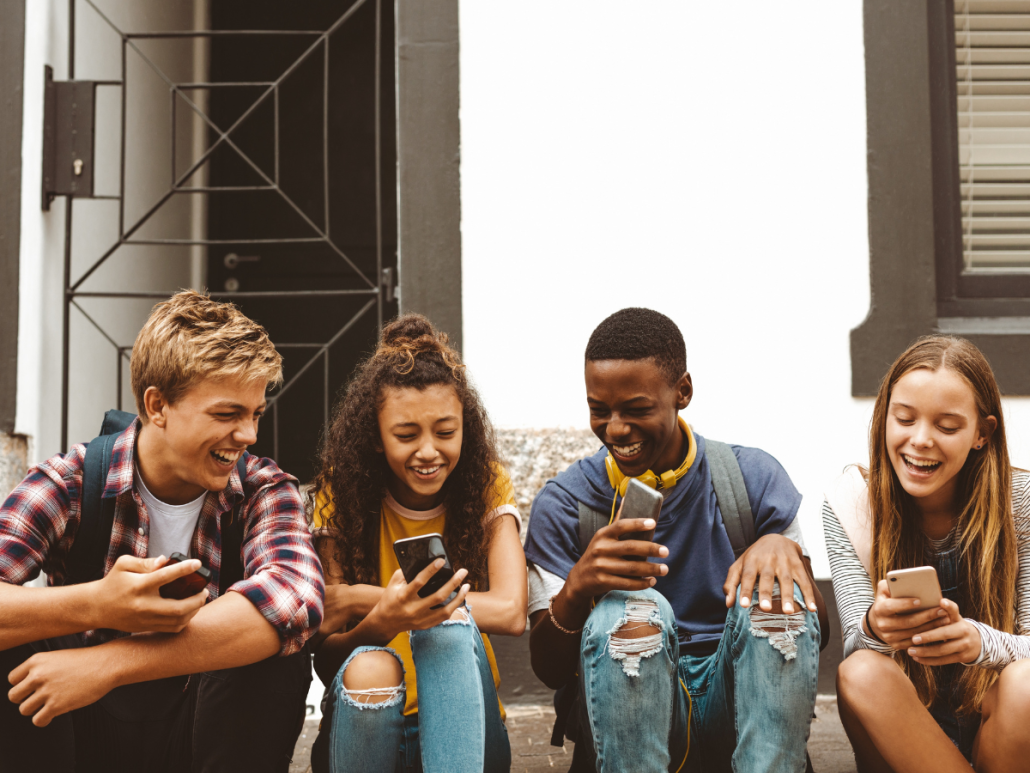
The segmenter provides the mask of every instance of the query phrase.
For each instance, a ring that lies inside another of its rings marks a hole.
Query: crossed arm
[[[13,686],[7,695],[36,726],[46,726],[54,717],[92,703],[120,685],[249,664],[273,655],[281,648],[277,630],[246,597],[231,592],[205,606],[207,590],[181,601],[161,598],[158,588],[176,578],[197,570],[200,561],[192,560],[164,567],[165,559],[143,559],[123,555],[103,580],[75,586],[56,588],[28,588],[0,583],[0,649],[7,649],[24,643],[103,627],[141,633],[93,647],[34,654],[6,677]]]

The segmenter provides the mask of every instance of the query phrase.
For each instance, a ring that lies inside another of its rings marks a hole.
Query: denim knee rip
[[[750,609],[751,634],[760,638],[768,638],[771,646],[782,654],[787,662],[797,658],[797,637],[808,630],[804,623],[804,615],[798,613],[790,615],[780,613],[766,612],[756,605]],[[782,597],[778,586],[773,591],[772,598],[774,602]],[[804,603],[795,600],[800,610],[804,610]]]
[[[622,661],[622,667],[625,674],[631,677],[639,676],[641,659],[653,656],[661,651],[665,627],[657,602],[647,599],[629,598],[625,604],[625,616],[619,619],[609,632],[606,646],[613,660]],[[638,638],[623,638],[618,634],[645,627],[653,627],[657,629],[656,633]]]
[[[470,614],[471,606],[465,605],[457,608],[455,612],[458,618],[452,617],[439,624],[445,626],[452,625],[462,625],[467,626],[471,625],[471,619]]]
[[[395,657],[401,666],[402,675],[400,683],[395,686],[362,690],[350,690],[343,686],[342,673],[340,678],[341,694],[345,703],[361,710],[379,710],[396,706],[403,701],[406,691],[403,663],[398,655],[392,650],[388,648],[377,648],[373,650],[364,650],[364,652],[373,651],[387,652]],[[355,656],[364,653],[353,653],[344,665],[342,672],[346,672]],[[372,699],[379,696],[387,696],[384,700],[372,702]]]

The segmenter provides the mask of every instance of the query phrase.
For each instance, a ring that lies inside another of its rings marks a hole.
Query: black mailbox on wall
[[[46,65],[45,72],[42,194],[42,209],[47,212],[54,196],[63,195],[85,198],[93,197],[94,185],[94,138],[96,81],[53,81],[53,69]]]

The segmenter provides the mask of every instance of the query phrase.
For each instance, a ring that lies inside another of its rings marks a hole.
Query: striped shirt
[[[1012,495],[1019,567],[1018,571],[1014,615],[1015,633],[1005,633],[977,621],[968,620],[980,633],[982,647],[979,657],[971,664],[999,671],[1016,660],[1030,658],[1030,473],[1015,470],[1012,481]],[[892,648],[881,643],[864,632],[862,623],[866,612],[875,600],[874,586],[829,502],[824,501],[822,515],[827,549],[842,632],[845,658],[857,649],[870,649],[886,654],[892,654]]]

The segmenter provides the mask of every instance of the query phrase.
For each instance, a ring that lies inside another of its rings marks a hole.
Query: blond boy
[[[231,306],[186,290],[157,305],[136,340],[132,355],[132,387],[140,417],[115,440],[103,496],[115,496],[114,521],[102,580],[66,586],[68,554],[81,518],[84,444],[34,467],[0,509],[0,670],[10,683],[7,701],[0,700],[0,770],[207,770],[286,771],[302,720],[310,669],[302,645],[320,627],[325,581],[310,540],[296,481],[269,460],[246,455],[242,482],[237,461],[255,439],[268,387],[281,382],[281,360],[263,328]],[[202,564],[213,574],[204,590],[180,601],[161,597],[159,589],[176,578],[195,572]],[[243,519],[240,562],[228,561],[222,553],[224,512]],[[241,578],[219,597],[219,570],[231,564],[242,568]],[[49,577],[47,588],[22,587],[42,570]],[[166,565],[172,551],[189,555],[190,561]]]

